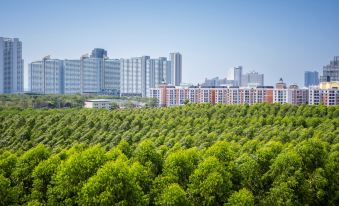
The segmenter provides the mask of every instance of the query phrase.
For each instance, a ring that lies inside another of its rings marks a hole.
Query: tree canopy
[[[230,105],[189,104],[180,107],[115,110],[57,109],[0,109],[0,205],[184,205],[244,205],[339,205],[339,106],[332,107],[303,105],[299,106],[271,104],[243,105]]]

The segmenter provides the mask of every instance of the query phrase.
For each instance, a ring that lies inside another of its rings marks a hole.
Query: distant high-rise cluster
[[[8,38],[0,37],[0,93],[15,93],[22,92],[23,90],[24,71],[23,70],[22,47],[22,42],[17,38]]]
[[[210,79],[205,78],[205,82],[200,85],[205,86],[226,86],[245,87],[249,87],[264,86],[264,74],[259,74],[258,72],[252,71],[248,73],[244,74],[243,73],[243,68],[242,66],[238,66],[233,68],[234,76],[233,80],[230,80],[226,78],[220,79],[217,77]]]
[[[182,84],[182,56],[179,52],[170,53],[169,58],[165,57],[152,58],[148,56],[110,59],[106,50],[101,48],[94,48],[90,54],[83,55],[78,59],[55,59],[47,56],[38,61],[28,63],[28,78],[29,92],[41,94],[97,94],[123,96],[153,97],[164,103],[160,105],[180,105],[186,102],[186,98],[191,102],[230,103],[251,103],[270,102],[300,104],[304,103],[334,105],[339,103],[339,56],[335,56],[329,64],[324,66],[321,75],[316,71],[305,71],[304,76],[304,88],[300,88],[296,85],[287,86],[282,79],[274,86],[264,86],[264,75],[254,71],[244,73],[242,65],[233,68],[233,79],[215,77],[211,79],[206,78],[204,83],[195,86]],[[24,72],[22,54],[22,42],[17,38],[8,38],[0,37],[0,93],[21,93],[24,89]]]
[[[84,55],[78,59],[68,59],[62,60],[56,59],[52,59],[48,56],[39,61],[33,62],[29,64],[29,87],[31,92],[46,94],[73,94],[77,93],[84,94],[106,94],[126,96],[140,96],[144,97],[149,95],[150,88],[154,87],[162,83],[166,83],[175,85],[180,85],[182,76],[182,67],[181,65],[182,57],[180,53],[171,53],[168,61],[166,57],[161,57],[157,59],[152,59],[148,56],[136,57],[128,59],[109,59],[107,56],[107,51],[96,47],[92,52],[90,56]]]
[[[228,86],[232,86],[234,84],[234,80],[228,80],[227,78],[219,79],[219,77],[217,77],[210,79],[206,78],[204,83],[201,84],[201,86],[211,86],[209,87],[218,86],[223,86],[227,85]]]

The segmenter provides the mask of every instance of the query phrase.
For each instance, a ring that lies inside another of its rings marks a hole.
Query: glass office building
[[[339,56],[335,56],[332,62],[331,60],[330,62],[331,63],[323,67],[323,73],[320,78],[320,81],[323,82],[339,81]]]
[[[319,85],[319,75],[317,71],[306,71],[304,74],[304,86],[306,87]]]

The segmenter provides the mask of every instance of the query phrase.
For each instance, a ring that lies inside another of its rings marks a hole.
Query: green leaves
[[[338,113],[339,107],[278,105],[274,104],[260,104],[251,106],[231,105],[188,104],[182,107],[158,108],[154,109],[96,110],[71,109],[63,110],[0,109],[0,205],[236,205],[336,205],[339,200],[339,163]]]
[[[189,200],[188,200],[186,192],[181,188],[179,184],[175,183],[173,183],[166,187],[161,194],[159,199],[157,200],[156,205],[173,206],[181,205],[182,206],[189,206],[190,204]]]
[[[246,189],[245,188],[233,193],[232,194],[229,198],[227,204],[224,204],[224,206],[253,206],[254,204],[254,198],[252,193]]]
[[[97,174],[90,178],[86,184],[82,188],[80,193],[79,202],[80,205],[147,205],[147,199],[144,199],[143,193],[141,189],[136,182],[136,179],[133,173],[133,169],[131,171],[125,161],[119,159],[115,161],[110,161],[105,164],[102,168],[98,170]]]
[[[226,198],[230,192],[232,185],[231,179],[231,175],[226,169],[219,161],[216,157],[209,157],[199,164],[198,167],[190,177],[190,183],[188,187],[189,196],[191,201],[195,203],[195,205],[201,204],[206,205],[215,205],[226,200]]]
[[[62,202],[65,204],[74,204],[78,196],[78,192],[87,179],[92,176],[101,165],[106,161],[105,152],[102,148],[98,146],[94,146],[84,151],[72,154],[69,158],[60,165],[56,173],[52,179],[52,186],[48,192],[48,204],[55,204],[58,202]]]

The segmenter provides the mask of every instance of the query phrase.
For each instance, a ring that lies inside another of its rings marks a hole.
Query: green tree
[[[194,204],[199,205],[199,204],[206,205],[219,205],[226,201],[226,197],[230,192],[232,185],[231,179],[231,175],[226,169],[219,161],[216,157],[209,157],[197,166],[198,167],[190,177],[190,183],[188,189],[190,199]]]
[[[34,180],[33,181],[33,186],[31,194],[31,199],[41,203],[47,203],[47,193],[48,187],[50,184],[52,178],[61,162],[61,158],[57,155],[55,155],[50,157],[50,158],[39,163],[34,169],[32,176]]]
[[[146,141],[141,142],[136,149],[133,156],[134,158],[134,160],[139,161],[142,165],[146,166],[151,167],[152,171],[153,174],[156,175],[161,171],[162,167],[162,159],[160,155],[157,151],[155,146],[154,146],[153,142],[149,140],[144,140]]]
[[[46,147],[42,145],[39,145],[35,147],[26,152],[21,156],[18,159],[15,170],[13,172],[13,178],[16,185],[16,189],[20,192],[20,198],[18,202],[23,203],[28,200],[30,192],[31,192],[33,181],[32,173],[35,167],[42,161],[46,159],[50,156],[50,152]]]
[[[98,146],[93,146],[81,152],[72,154],[68,159],[59,166],[57,172],[52,178],[52,186],[48,190],[48,204],[54,205],[58,203],[69,205],[74,205],[78,197],[78,193],[87,179],[91,177],[96,171],[106,160],[105,152],[104,149]]]
[[[197,166],[199,161],[199,154],[197,148],[189,148],[191,149],[184,150],[180,150],[169,154],[165,160],[163,174],[167,176],[174,176],[178,178],[178,183],[182,186],[180,187],[186,188],[187,185],[189,180],[189,177]]]
[[[2,206],[13,205],[17,204],[17,201],[16,196],[17,196],[15,188],[13,188],[11,187],[11,183],[10,179],[9,179],[5,177],[1,174],[0,175],[0,205]]]
[[[17,160],[17,158],[15,154],[10,151],[6,151],[0,155],[0,174],[3,174],[3,176],[9,178],[11,176],[12,172],[15,168]]]
[[[160,196],[160,197],[157,202],[156,205],[173,206],[181,205],[182,206],[186,206],[190,205],[187,196],[186,192],[176,183],[173,183],[164,189]]]
[[[254,204],[254,198],[252,193],[245,188],[242,189],[236,192],[232,193],[232,195],[228,198],[228,202],[223,205],[226,206],[253,206]]]
[[[85,183],[82,189],[81,189],[79,201],[78,200],[79,205],[147,205],[147,199],[144,199],[142,190],[136,183],[135,179],[129,170],[129,167],[126,162],[119,159],[115,161],[110,161],[105,164],[102,168],[98,170],[97,174],[90,178],[86,184]]]

